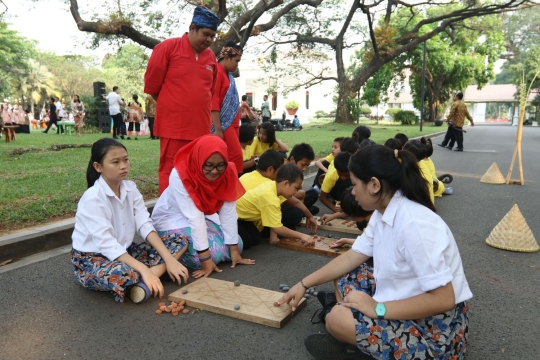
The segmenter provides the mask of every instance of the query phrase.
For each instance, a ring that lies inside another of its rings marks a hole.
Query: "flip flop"
[[[440,176],[439,175],[438,180],[446,184],[448,184],[452,182],[453,180],[453,176],[449,174],[444,174]]]

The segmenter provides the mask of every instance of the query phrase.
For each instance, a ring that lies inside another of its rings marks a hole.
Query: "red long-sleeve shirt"
[[[196,58],[186,33],[180,38],[174,38],[163,41],[155,47],[149,60],[145,76],[145,93],[154,95],[158,94],[154,128],[154,134],[161,137],[182,140],[191,140],[210,133],[211,125],[211,107],[215,81],[217,76],[217,63],[214,53],[209,49],[204,50]]]

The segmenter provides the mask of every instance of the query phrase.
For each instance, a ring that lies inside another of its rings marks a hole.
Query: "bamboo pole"
[[[506,184],[517,184],[524,185],[524,175],[522,161],[522,148],[521,146],[522,142],[523,124],[525,116],[525,110],[528,100],[532,85],[540,73],[540,70],[536,72],[536,73],[528,87],[525,81],[525,70],[523,70],[522,79],[520,88],[519,101],[519,113],[517,134],[516,139],[516,143],[509,171],[506,178]],[[517,156],[520,176],[520,180],[511,180],[511,178],[516,158],[516,154]]]

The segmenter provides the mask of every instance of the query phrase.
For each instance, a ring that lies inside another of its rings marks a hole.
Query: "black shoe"
[[[335,294],[335,292],[331,291],[319,291],[317,294],[317,298],[323,307],[322,309],[318,309],[313,315],[310,321],[314,324],[322,323],[325,324],[325,320],[326,316],[336,304],[337,300]],[[319,321],[312,321],[317,316]]]
[[[319,213],[320,209],[316,206],[313,206],[309,207],[309,210],[312,215],[315,215]]]
[[[118,137],[117,136],[113,136],[113,139],[118,139]]]
[[[441,147],[446,147],[446,145],[445,145],[441,143],[442,144],[436,144]]]
[[[444,174],[440,176],[439,175],[438,180],[446,184],[448,184],[452,182],[453,180],[453,176],[449,174]]]
[[[135,138],[134,139],[134,140],[138,140],[138,137],[137,137]]]
[[[128,135],[127,140],[131,140],[131,139]]]
[[[125,139],[123,135],[120,136],[120,137],[123,141]]]
[[[452,147],[448,146],[445,147],[449,150],[452,150]]]
[[[373,359],[362,352],[355,346],[342,343],[329,334],[311,334],[304,339],[304,343],[307,350],[316,360],[336,360],[359,359]]]
[[[458,151],[463,152],[464,151],[463,148],[457,148],[453,151]]]

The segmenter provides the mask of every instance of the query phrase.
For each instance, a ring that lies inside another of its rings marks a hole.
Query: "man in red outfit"
[[[174,38],[163,41],[155,47],[149,61],[145,75],[145,85],[144,92],[154,97],[157,101],[154,129],[154,134],[160,138],[159,189],[160,194],[168,187],[169,176],[173,168],[174,157],[178,150],[200,136],[210,134],[211,124],[211,106],[214,86],[217,74],[217,65],[215,55],[209,48],[213,41],[220,21],[216,15],[205,8],[197,7],[188,33],[180,38]]]

